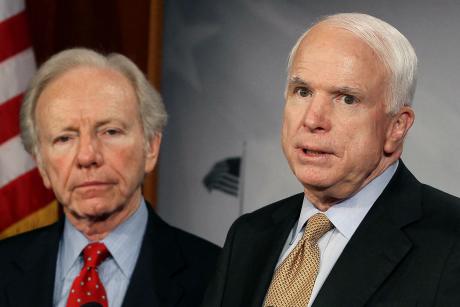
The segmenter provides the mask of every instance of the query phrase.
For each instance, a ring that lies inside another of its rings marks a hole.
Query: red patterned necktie
[[[106,259],[109,254],[108,250],[103,243],[96,242],[87,245],[83,251],[84,265],[78,276],[75,279],[71,287],[69,296],[66,307],[79,307],[86,304],[92,303],[99,304],[104,307],[108,307],[108,301],[105,289],[99,277],[97,267]]]

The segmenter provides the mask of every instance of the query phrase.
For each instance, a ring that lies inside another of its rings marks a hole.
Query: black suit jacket
[[[397,172],[361,223],[341,254],[315,299],[312,307],[405,306],[460,306],[460,203],[459,199],[418,182],[400,161]],[[218,266],[216,275],[207,292],[203,305],[207,307],[261,306],[270,283],[278,259],[291,229],[299,216],[304,194],[298,194],[241,217],[231,226]]]
[[[216,261],[219,250],[217,246],[185,232],[170,226],[163,221],[149,208],[149,213],[147,226],[139,256],[125,296],[123,306],[128,307],[147,306],[151,307],[176,306],[199,306],[209,279],[214,271]],[[63,220],[53,225],[5,240],[0,242],[0,307],[52,307],[56,265],[58,249],[63,227]]]

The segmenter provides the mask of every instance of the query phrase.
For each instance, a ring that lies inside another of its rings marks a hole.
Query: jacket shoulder
[[[41,239],[45,240],[50,231],[54,231],[57,226],[58,228],[57,222],[48,226],[32,230],[18,235],[1,240],[0,241],[0,264],[4,263],[10,259],[14,259],[17,255],[22,254],[24,250],[28,248],[31,243]]]
[[[271,223],[273,220],[273,218],[282,218],[291,215],[299,215],[304,196],[304,193],[299,193],[280,200],[265,206],[250,213],[245,214],[241,216],[233,223],[232,228],[239,227],[245,225],[250,225],[254,227],[264,227],[266,223]]]
[[[435,188],[429,185],[423,184],[422,185],[422,200],[425,201],[429,201],[433,202],[440,203],[447,206],[453,206],[452,209],[458,209],[459,213],[460,211],[460,198],[457,197]]]
[[[422,183],[421,196],[422,206],[426,214],[433,217],[434,219],[438,219],[440,223],[446,226],[450,224],[454,227],[460,229],[460,198],[437,189],[431,186]]]
[[[30,265],[36,260],[28,261],[31,259],[36,259],[37,255],[42,255],[48,250],[55,250],[53,249],[59,245],[55,242],[58,237],[59,223],[54,224],[5,239],[0,241],[0,289],[10,282],[12,277],[18,272],[18,263]]]

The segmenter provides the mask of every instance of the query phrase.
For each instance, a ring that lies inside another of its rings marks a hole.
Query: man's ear
[[[403,106],[396,115],[391,118],[390,124],[388,128],[386,139],[384,146],[384,152],[389,155],[393,154],[397,150],[402,148],[405,136],[413,124],[415,118],[415,114],[412,108],[408,106]]]
[[[36,163],[37,165],[37,167],[42,178],[44,184],[46,188],[51,189],[51,183],[48,175],[46,171],[45,172],[44,164],[39,154],[34,154],[32,157]]]
[[[154,134],[154,135],[149,141],[146,145],[146,156],[145,171],[146,173],[151,172],[154,168],[157,162],[161,143],[162,135],[163,134],[158,132]]]

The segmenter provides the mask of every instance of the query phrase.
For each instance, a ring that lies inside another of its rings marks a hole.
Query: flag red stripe
[[[52,192],[44,187],[37,168],[36,168],[24,174],[0,189],[0,232],[13,224],[37,210],[49,204],[54,198],[54,196]]]
[[[18,14],[11,17],[1,22],[0,23],[0,62],[30,47],[31,45],[30,38],[28,34],[26,14],[24,10]]]
[[[15,97],[0,105],[0,121],[1,125],[0,134],[0,144],[15,136],[19,134],[20,129],[19,128],[19,112],[23,96],[22,94]]]

